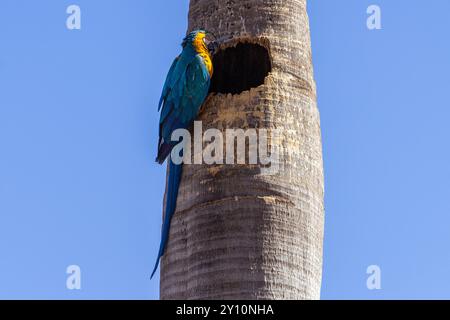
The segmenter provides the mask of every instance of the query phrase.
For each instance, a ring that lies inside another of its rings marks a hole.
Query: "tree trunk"
[[[279,171],[273,175],[263,173],[260,165],[184,165],[176,212],[173,218],[168,245],[161,264],[161,299],[320,299],[324,209],[323,196],[324,190],[320,125],[311,55],[309,24],[306,9],[306,0],[191,0],[189,14],[189,30],[204,29],[214,33],[218,39],[232,38],[223,43],[214,60],[215,71],[210,94],[199,117],[203,124],[203,129],[216,128],[222,131],[227,128],[265,128],[275,133],[269,141],[269,149],[279,153]]]

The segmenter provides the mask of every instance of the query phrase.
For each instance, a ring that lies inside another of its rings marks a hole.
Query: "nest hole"
[[[225,48],[216,53],[213,58],[214,72],[213,76],[211,80],[210,92],[214,93],[231,94],[238,94],[242,92],[259,86],[263,84],[266,77],[271,71],[272,66],[269,52],[267,48],[259,44],[246,42],[244,43],[239,43],[235,46]]]

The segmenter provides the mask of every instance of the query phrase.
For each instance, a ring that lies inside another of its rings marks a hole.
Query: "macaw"
[[[182,43],[182,52],[173,62],[165,81],[158,107],[160,112],[159,131],[158,154],[156,160],[161,165],[169,155],[174,146],[179,143],[171,140],[172,132],[177,129],[188,129],[196,118],[209,90],[211,78],[213,74],[212,51],[216,49],[215,42],[208,39],[209,33],[203,30],[197,30],[187,34]],[[165,215],[162,228],[161,240],[157,259],[151,277],[152,277],[157,269],[160,259],[163,255],[167,244],[172,216],[175,212],[178,193],[182,172],[182,164],[174,164],[169,158],[169,173],[166,200]]]

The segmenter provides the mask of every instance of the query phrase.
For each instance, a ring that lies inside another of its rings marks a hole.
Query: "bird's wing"
[[[163,102],[163,106],[161,111],[160,120],[161,131],[160,133],[164,140],[169,141],[171,135],[174,130],[190,125],[197,115],[200,108],[208,93],[210,81],[209,74],[201,56],[197,56],[187,64],[186,68],[182,70],[178,67],[174,68],[172,77],[176,77],[177,81],[171,83],[170,88]],[[179,78],[176,74],[180,74]]]
[[[188,65],[186,73],[186,81],[184,93],[181,106],[180,107],[180,118],[182,122],[192,122],[197,116],[201,106],[203,103],[208,93],[210,84],[210,76],[202,57],[198,54],[195,59]]]
[[[177,56],[174,60],[170,68],[165,81],[162,92],[159,102],[158,107],[158,111],[161,111],[160,110],[168,96],[173,86],[177,79],[177,74],[176,76],[175,72],[177,68],[177,65],[180,59],[180,56]]]

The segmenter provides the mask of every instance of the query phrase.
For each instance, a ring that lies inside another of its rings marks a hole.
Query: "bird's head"
[[[182,46],[185,47],[189,45],[193,47],[197,52],[206,51],[210,51],[208,52],[212,55],[218,47],[216,44],[215,37],[213,33],[201,29],[197,30],[191,32],[184,38]]]

